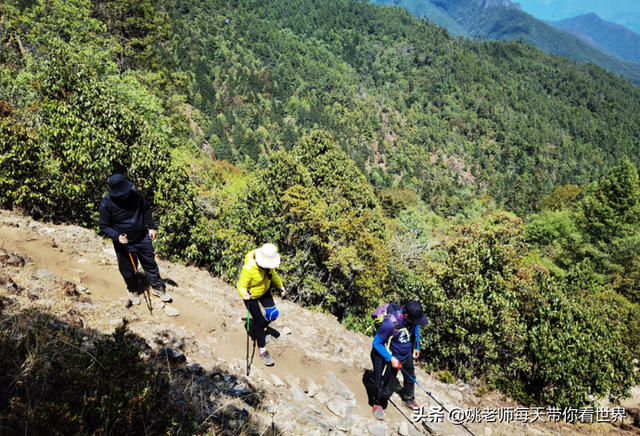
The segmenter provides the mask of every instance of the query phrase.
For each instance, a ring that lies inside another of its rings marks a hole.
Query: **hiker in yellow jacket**
[[[279,290],[282,298],[286,293],[281,279],[275,270],[280,264],[280,258],[276,246],[272,244],[265,244],[260,248],[249,252],[245,257],[244,263],[237,286],[238,291],[251,315],[254,322],[253,330],[251,334],[258,343],[259,353],[265,365],[272,366],[274,362],[266,349],[267,338],[265,330],[269,323],[276,320],[279,314],[270,290],[272,286]],[[259,304],[261,303],[265,310],[264,316]]]

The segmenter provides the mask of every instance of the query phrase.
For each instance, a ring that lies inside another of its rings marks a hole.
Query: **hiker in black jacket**
[[[133,184],[120,174],[115,174],[109,178],[108,194],[103,197],[99,209],[99,228],[112,239],[117,257],[119,269],[125,281],[131,303],[140,305],[138,278],[136,274],[139,260],[152,287],[152,293],[164,301],[171,301],[171,297],[165,290],[165,286],[160,276],[152,242],[157,236],[157,227],[153,219],[149,205],[140,192],[133,188]]]

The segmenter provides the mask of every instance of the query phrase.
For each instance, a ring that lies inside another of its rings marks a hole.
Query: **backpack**
[[[370,315],[374,321],[374,325],[377,331],[380,326],[385,318],[390,318],[391,314],[397,311],[403,309],[398,303],[393,302],[387,303],[380,306]],[[397,320],[394,318],[390,320],[394,323],[394,336],[395,334],[395,328],[397,324]]]
[[[370,315],[374,321],[375,330],[374,335],[378,333],[377,332],[384,319],[389,318],[393,325],[394,329],[393,334],[389,337],[385,343],[385,346],[388,350],[392,338],[397,336],[401,330],[406,330],[406,327],[401,327],[398,321],[393,314],[404,307],[394,301],[390,303],[387,303],[380,306]],[[412,332],[407,331],[411,338],[411,342],[415,347],[415,338]]]

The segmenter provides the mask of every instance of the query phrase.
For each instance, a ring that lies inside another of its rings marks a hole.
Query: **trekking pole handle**
[[[391,364],[391,366],[398,370],[400,370],[402,369],[402,365],[400,360],[395,358],[396,357],[392,357]],[[393,361],[395,360],[396,364],[396,366],[393,365]]]

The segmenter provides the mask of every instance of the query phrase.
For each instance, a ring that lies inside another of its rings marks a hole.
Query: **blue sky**
[[[623,13],[640,14],[640,0],[511,0],[521,4],[523,11],[528,13],[539,19],[552,20],[559,20],[591,12],[595,12],[600,17],[607,20],[616,21],[615,17]]]

